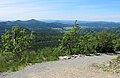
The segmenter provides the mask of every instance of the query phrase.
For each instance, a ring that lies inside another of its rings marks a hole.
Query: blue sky
[[[20,20],[37,19],[50,19],[67,20],[80,20],[101,21],[120,21],[120,0],[0,0],[0,20],[15,20],[19,19]]]

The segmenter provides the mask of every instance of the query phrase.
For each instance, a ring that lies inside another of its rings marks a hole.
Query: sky
[[[62,20],[75,20],[97,21],[115,21],[120,22],[120,0],[0,0],[0,20],[21,20],[38,19],[36,20],[45,19]]]

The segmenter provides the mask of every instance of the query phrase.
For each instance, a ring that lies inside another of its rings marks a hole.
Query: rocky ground
[[[40,63],[30,66],[25,67],[25,69],[15,72],[7,73],[2,73],[0,74],[0,78],[120,78],[120,74],[115,74],[108,72],[104,72],[98,69],[93,66],[95,64],[102,64],[116,57],[118,55],[104,55],[104,54],[100,56],[84,56],[72,59],[66,60],[53,61],[53,62]]]

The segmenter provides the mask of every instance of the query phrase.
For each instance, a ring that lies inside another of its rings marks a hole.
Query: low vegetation
[[[105,30],[103,30],[99,32],[94,33],[90,32],[85,34],[80,34],[81,30],[76,21],[73,27],[69,32],[65,32],[62,39],[62,34],[57,34],[56,36],[51,36],[51,40],[45,35],[44,34],[46,33],[39,35],[35,33],[37,32],[34,32],[28,29],[21,27],[17,26],[13,27],[11,31],[6,31],[1,37],[0,57],[0,72],[9,71],[15,71],[23,68],[24,66],[36,63],[39,63],[49,61],[58,60],[58,57],[61,56],[66,55],[81,54],[90,55],[88,54],[103,53],[115,53],[115,51],[119,51],[120,49],[120,34],[110,33],[109,31]],[[119,62],[120,58],[120,57],[118,57],[117,59]],[[44,41],[44,47],[42,46]],[[56,41],[51,41],[54,39]],[[120,68],[119,66],[116,68]],[[51,44],[52,46],[52,47],[50,46]],[[40,38],[41,40],[38,39]],[[49,34],[48,32],[47,34]],[[55,35],[55,33],[53,34]],[[114,64],[116,64],[115,62]],[[42,35],[44,36],[41,36]],[[47,41],[48,40],[50,41]],[[56,45],[58,46],[55,46]]]
[[[93,64],[93,66],[103,71],[107,72],[116,73],[114,74],[119,73],[120,73],[120,56],[118,56],[118,57],[114,59],[103,64]]]

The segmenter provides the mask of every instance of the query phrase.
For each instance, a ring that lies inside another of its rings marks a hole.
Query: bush
[[[110,33],[105,30],[102,31],[97,33],[96,35],[96,39],[97,43],[96,50],[98,53],[109,53],[116,52],[114,50],[114,46],[113,39],[114,41],[113,37],[114,38],[111,33]]]
[[[16,61],[17,60],[13,60],[15,59],[13,54],[10,52],[1,53],[0,56],[0,72],[9,71],[7,70],[12,71],[16,71],[20,69],[22,69],[27,65],[37,63],[42,62],[42,61],[38,54],[34,51],[24,51],[21,57],[21,59]]]
[[[31,63],[32,64],[42,62],[37,52],[33,51],[24,51],[22,55],[21,63],[26,64],[30,64]]]
[[[13,55],[11,55],[11,52],[7,52],[6,54],[1,54],[0,57],[0,72],[4,72],[9,70],[10,71],[15,71],[20,69],[21,65],[19,62],[15,62],[13,58]]]
[[[48,48],[44,48],[46,49],[38,50],[37,54],[38,52],[39,54],[39,56],[42,61],[52,61],[57,60],[59,55],[58,52],[57,53],[54,49]]]
[[[117,41],[116,42],[114,46],[116,51],[120,51],[120,38],[119,38],[115,40]]]
[[[3,72],[8,70],[8,66],[10,66],[6,63],[8,62],[4,59],[3,60],[4,56],[3,58],[1,54],[0,55],[0,72]]]
[[[96,39],[94,35],[90,33],[89,33],[87,34],[86,34],[82,36],[80,36],[79,43],[80,47],[79,48],[79,53],[82,54],[87,54],[85,55],[89,54],[97,52],[96,51]]]

